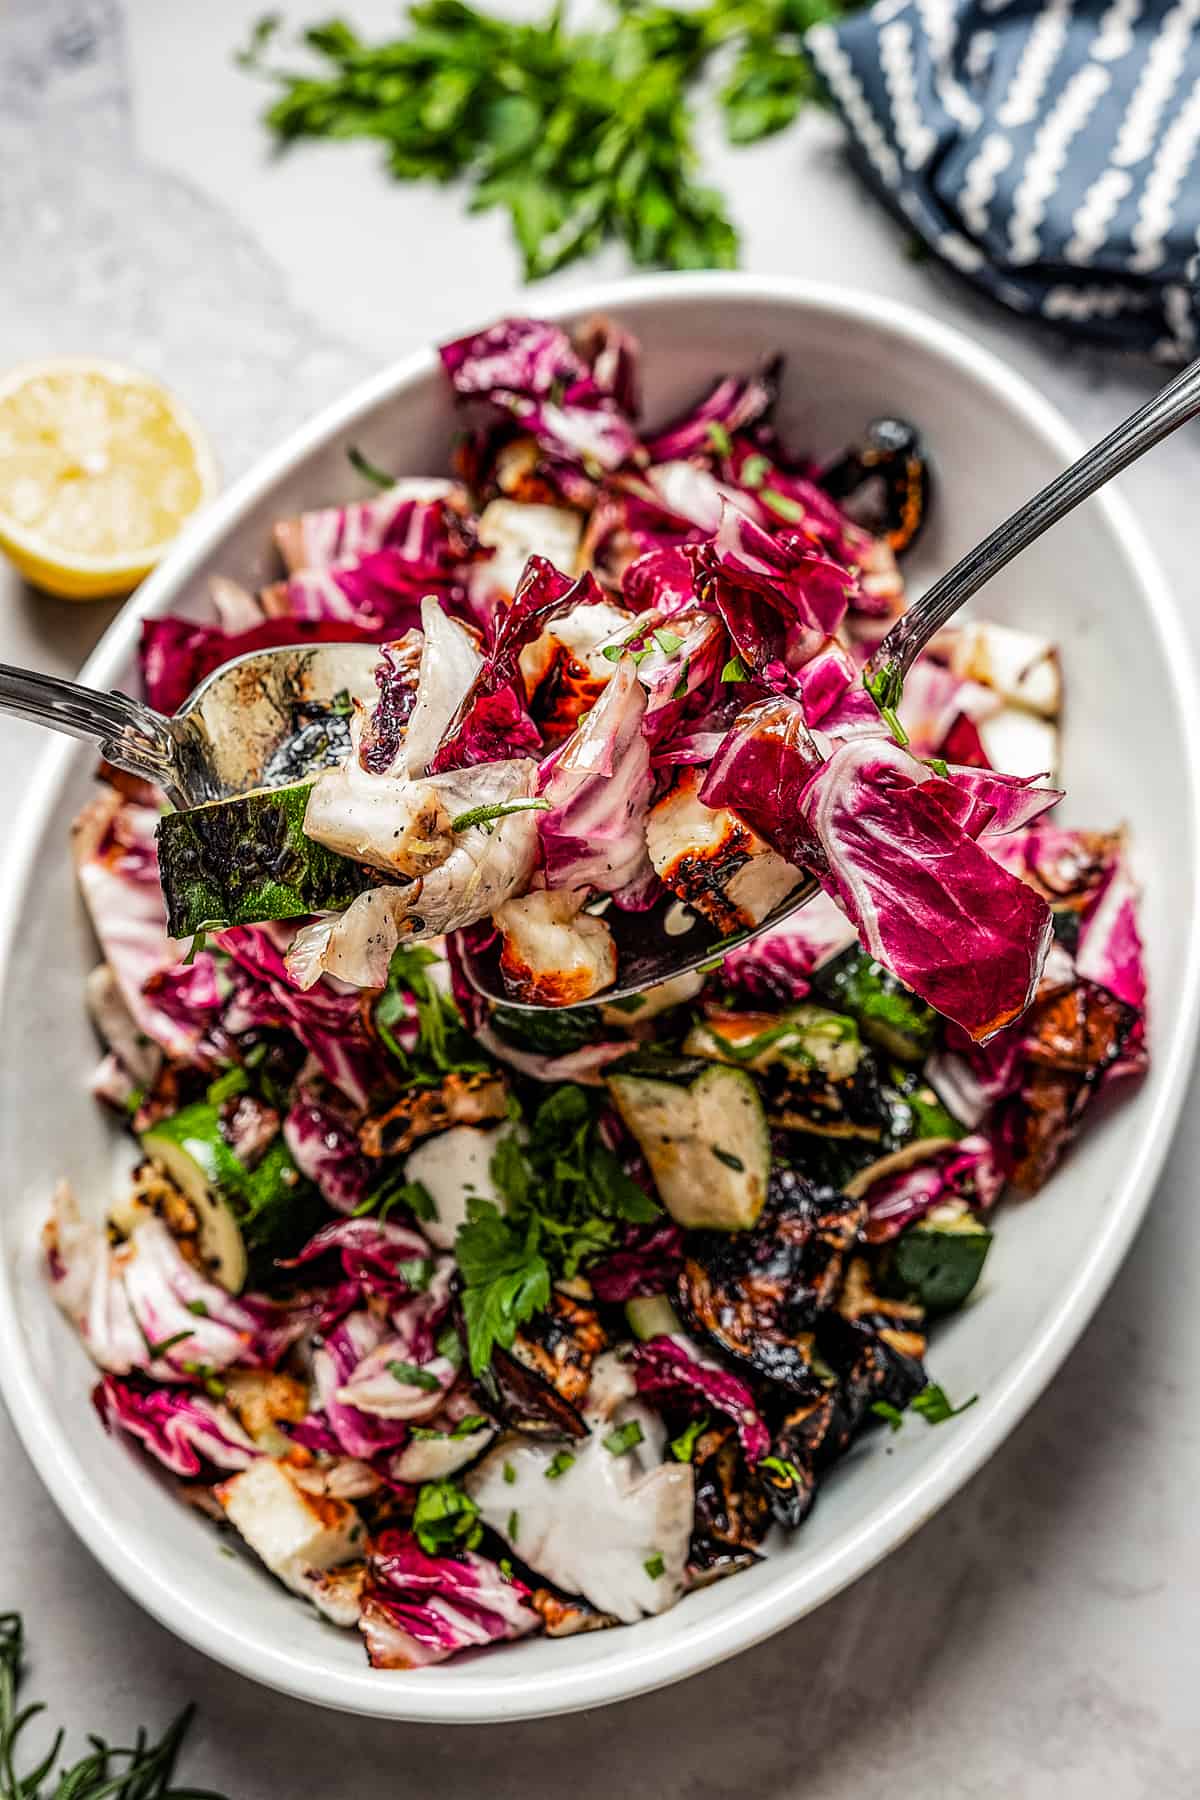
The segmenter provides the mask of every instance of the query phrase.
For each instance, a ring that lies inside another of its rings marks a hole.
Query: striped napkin
[[[1200,0],[910,0],[880,0],[872,9],[809,31],[806,44],[851,135],[854,158],[868,182],[938,256],[1006,305],[1053,322],[1079,336],[1174,361],[1198,354],[1200,244]]]

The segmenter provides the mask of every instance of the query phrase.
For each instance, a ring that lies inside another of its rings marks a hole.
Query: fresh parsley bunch
[[[528,280],[547,275],[615,238],[640,266],[680,268],[729,267],[737,261],[738,238],[719,193],[697,181],[689,95],[718,52],[727,73],[719,98],[729,141],[745,145],[785,128],[818,90],[800,35],[812,24],[841,14],[852,0],[714,0],[692,9],[640,0],[611,0],[612,20],[606,29],[572,31],[557,2],[541,23],[512,23],[457,0],[420,0],[408,8],[409,34],[382,44],[367,44],[341,19],[309,28],[302,41],[315,60],[312,73],[267,66],[265,54],[279,24],[276,17],[261,19],[239,61],[271,78],[280,90],[264,118],[281,145],[303,138],[375,137],[385,146],[390,174],[402,180],[466,178],[472,185],[471,210],[502,206],[509,214]]]
[[[501,1139],[492,1163],[492,1179],[505,1201],[504,1213],[493,1202],[473,1196],[454,1247],[464,1284],[463,1303],[471,1368],[478,1374],[488,1365],[494,1345],[510,1346],[520,1325],[549,1303],[552,1278],[572,1276],[613,1245],[620,1224],[649,1222],[661,1216],[657,1203],[628,1176],[600,1133],[600,1101],[583,1087],[564,1084],[540,1104],[525,1134],[514,1133]]]

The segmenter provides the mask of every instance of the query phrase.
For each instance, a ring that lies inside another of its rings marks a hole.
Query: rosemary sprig
[[[171,1785],[176,1763],[194,1709],[189,1706],[182,1711],[157,1742],[150,1742],[142,1729],[132,1746],[110,1746],[104,1739],[90,1734],[88,1751],[70,1767],[58,1767],[65,1732],[61,1727],[38,1762],[20,1774],[18,1766],[28,1727],[45,1709],[43,1702],[17,1706],[24,1656],[23,1622],[19,1612],[0,1613],[0,1800],[226,1800],[225,1796],[206,1790]]]

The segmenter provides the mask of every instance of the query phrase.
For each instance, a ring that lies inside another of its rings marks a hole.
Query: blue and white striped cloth
[[[851,136],[855,161],[880,195],[908,221],[933,252],[1001,302],[1092,339],[1178,361],[1200,351],[1200,0],[880,0],[872,9],[809,31],[807,44]]]

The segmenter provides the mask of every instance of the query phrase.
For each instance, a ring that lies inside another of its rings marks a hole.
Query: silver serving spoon
[[[954,613],[1027,546],[1162,439],[1200,413],[1200,362],[1197,358],[1157,394],[1017,510],[948,571],[891,628],[867,664],[863,678],[881,708],[895,707],[905,675],[923,650]],[[736,945],[750,941],[798,911],[816,892],[815,881],[800,886],[757,925],[723,938],[693,913],[689,928],[678,931],[681,910],[677,902],[638,914],[609,907],[605,914],[617,945],[619,982],[592,1001],[550,1010],[577,1010],[579,1005],[607,1004],[625,999],[668,979],[700,969]],[[498,946],[494,943],[481,951],[470,951],[461,958],[469,981],[487,998],[527,1014],[547,1010],[543,1005],[514,1002],[506,993],[500,972]]]
[[[289,779],[286,769],[273,773],[272,764],[295,738],[305,715],[336,714],[342,694],[372,705],[377,695],[374,672],[379,660],[379,647],[369,643],[332,643],[261,650],[234,659],[203,679],[176,715],[171,718],[117,691],[101,692],[55,677],[0,664],[0,711],[97,743],[112,765],[158,784],[175,806],[190,807]]]

